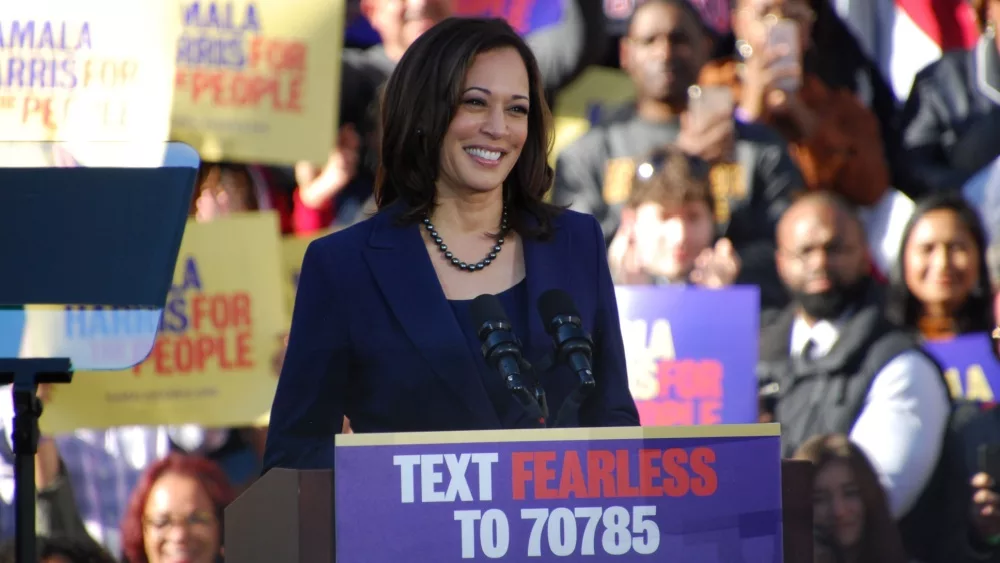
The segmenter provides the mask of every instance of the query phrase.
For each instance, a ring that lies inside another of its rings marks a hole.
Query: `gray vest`
[[[861,308],[842,328],[840,337],[828,355],[809,362],[790,358],[789,341],[795,311],[788,309],[762,333],[758,375],[777,389],[774,411],[775,420],[782,424],[783,455],[790,456],[811,436],[828,433],[849,433],[861,411],[873,379],[888,362],[905,351],[922,349],[914,337],[890,325],[876,303]]]
[[[874,377],[894,358],[907,350],[923,352],[916,336],[894,326],[884,317],[880,299],[873,290],[865,302],[840,331],[840,337],[828,355],[809,362],[790,358],[790,335],[795,313],[790,307],[770,326],[762,331],[758,375],[764,384],[775,390],[773,410],[775,421],[781,424],[783,456],[791,456],[810,437],[828,433],[849,434],[862,410]],[[927,563],[956,563],[956,554],[964,550],[965,509],[968,505],[968,490],[964,487],[965,473],[953,467],[956,456],[960,462],[962,452],[950,427],[935,472],[914,508],[898,522],[908,556]],[[947,392],[945,380],[941,374],[941,386]]]

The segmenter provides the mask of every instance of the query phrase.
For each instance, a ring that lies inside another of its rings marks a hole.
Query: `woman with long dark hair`
[[[795,459],[808,460],[815,466],[813,495],[816,548],[815,561],[826,561],[840,563],[906,563],[907,559],[897,526],[890,513],[886,497],[876,472],[864,452],[843,434],[818,435],[804,443],[795,454]]]
[[[638,426],[638,413],[628,387],[619,316],[601,227],[593,217],[560,209],[543,202],[554,176],[548,161],[553,131],[537,60],[523,39],[503,20],[446,19],[421,35],[406,51],[385,87],[381,102],[381,151],[375,191],[378,212],[367,220],[311,243],[303,260],[287,349],[272,409],[265,453],[265,467],[329,468],[334,466],[334,435],[341,431],[345,414],[355,433],[497,429],[537,427],[548,422],[519,400],[482,353],[476,297],[493,294],[520,340],[523,358],[538,366],[553,346],[535,306],[546,291],[559,288],[573,297],[584,328],[593,335],[594,391],[579,406],[579,426]],[[553,414],[578,389],[579,379],[569,368],[560,365],[524,385],[544,390]]]
[[[987,242],[985,229],[979,214],[958,192],[942,192],[920,200],[903,232],[900,254],[891,273],[886,315],[899,325],[916,329],[926,339],[942,339],[969,333],[990,332],[995,328],[993,300],[986,257]]]

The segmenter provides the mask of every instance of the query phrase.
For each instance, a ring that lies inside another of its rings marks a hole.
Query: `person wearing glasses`
[[[126,514],[122,521],[123,563],[167,563],[178,561],[193,563],[221,563],[223,559],[222,537],[224,508],[235,499],[235,493],[222,470],[213,462],[204,458],[181,454],[171,454],[149,467],[142,476],[132,494]]]
[[[864,229],[847,202],[836,194],[821,191],[808,193],[790,207],[778,224],[776,261],[781,278],[792,298],[792,304],[761,334],[758,373],[764,383],[773,387],[772,415],[781,424],[783,454],[789,456],[813,436],[831,433],[845,434],[864,451],[876,467],[909,556],[922,562],[950,561],[942,551],[961,532],[951,527],[964,525],[964,513],[951,514],[947,488],[946,439],[951,406],[948,390],[940,367],[922,349],[918,337],[891,322],[886,315],[883,289],[872,280]]]

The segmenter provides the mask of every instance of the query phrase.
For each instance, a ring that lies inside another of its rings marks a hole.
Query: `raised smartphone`
[[[776,68],[790,71],[788,76],[784,76],[776,82],[775,87],[787,92],[797,91],[801,84],[801,51],[799,27],[794,21],[787,19],[779,19],[767,25],[767,44],[769,49],[782,48],[785,52],[774,64]]]

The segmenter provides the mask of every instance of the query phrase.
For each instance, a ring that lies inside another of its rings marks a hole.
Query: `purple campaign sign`
[[[336,452],[336,550],[339,563],[445,563],[471,560],[534,561],[545,562],[586,560],[592,562],[688,561],[702,563],[781,563],[780,439],[777,425],[734,425],[710,427],[500,431],[338,436]]]
[[[759,308],[759,289],[752,286],[741,286],[718,290],[679,286],[619,286],[616,291],[628,365],[630,388],[637,404],[642,424],[648,426],[755,423],[758,419],[756,365],[758,360]]]
[[[1000,388],[1000,365],[994,352],[996,344],[987,333],[975,333],[948,340],[925,342],[924,349],[937,359],[943,368],[952,396],[978,402],[991,403],[996,401],[994,390]]]

